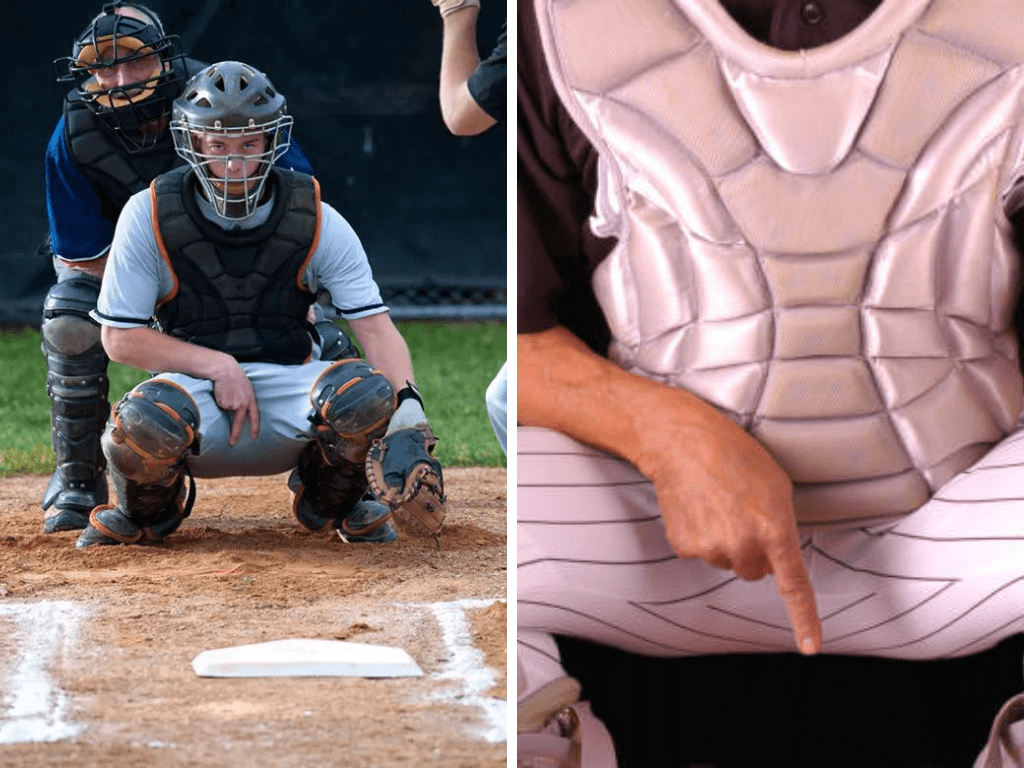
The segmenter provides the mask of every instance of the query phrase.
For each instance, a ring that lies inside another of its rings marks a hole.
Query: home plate
[[[202,651],[191,664],[197,675],[205,677],[340,676],[378,678],[422,676],[423,672],[404,649],[343,641],[295,638]]]

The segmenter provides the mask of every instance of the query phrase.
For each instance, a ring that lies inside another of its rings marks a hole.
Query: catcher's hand
[[[394,430],[381,439],[374,440],[367,455],[366,470],[370,489],[376,499],[390,507],[400,528],[407,532],[437,536],[442,528],[446,513],[446,503],[441,466],[432,454],[437,441],[428,424],[424,423]]]

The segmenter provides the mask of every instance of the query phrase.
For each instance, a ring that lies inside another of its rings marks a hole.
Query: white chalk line
[[[14,651],[0,662],[0,744],[56,741],[80,735],[84,726],[67,721],[68,697],[49,677],[48,666],[65,645],[74,642],[79,623],[86,613],[81,605],[65,601],[42,601],[33,603],[8,602],[0,604],[0,618],[6,617],[14,623]],[[465,611],[489,607],[497,599],[482,599],[427,604],[441,629],[443,642],[448,652],[448,660],[442,669],[431,676],[435,680],[461,682],[455,689],[438,694],[435,698],[481,709],[489,726],[482,735],[490,743],[507,741],[507,702],[484,695],[498,681],[495,672],[486,665],[483,652],[474,645]]]
[[[486,665],[483,652],[474,645],[466,613],[467,610],[485,608],[495,603],[498,599],[478,599],[428,604],[441,628],[443,641],[450,657],[442,670],[431,675],[431,679],[461,681],[459,689],[438,694],[435,698],[482,709],[489,726],[482,735],[488,742],[497,743],[507,741],[507,701],[483,695],[498,681],[495,672]]]
[[[0,617],[10,618],[15,625],[14,637],[21,639],[7,658],[0,659],[0,691],[3,697],[0,712],[0,744],[31,742],[50,742],[73,737],[82,732],[85,727],[67,721],[68,697],[49,677],[48,667],[65,645],[74,641],[78,625],[85,612],[79,604],[63,601],[45,601],[32,603],[8,602],[0,604]]]

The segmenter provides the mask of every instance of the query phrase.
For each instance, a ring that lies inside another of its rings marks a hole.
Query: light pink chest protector
[[[1021,0],[888,0],[861,26],[835,43],[808,51],[781,52],[752,40],[714,0],[535,0],[544,47],[559,97],[600,153],[599,190],[591,225],[599,235],[616,237],[619,243],[595,273],[594,288],[613,332],[612,358],[631,372],[689,390],[723,410],[763,443],[795,480],[797,517],[801,523],[850,523],[910,512],[1017,426],[1024,404],[1024,390],[1011,323],[1020,284],[1020,264],[1005,211],[1020,192],[1024,106],[1024,39]]]

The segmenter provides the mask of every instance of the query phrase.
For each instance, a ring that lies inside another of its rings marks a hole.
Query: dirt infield
[[[39,502],[47,477],[25,476],[0,480],[0,764],[30,768],[49,766],[429,766],[463,768],[506,765],[505,720],[506,472],[502,469],[456,468],[445,471],[450,510],[440,552],[431,540],[405,536],[388,546],[347,545],[336,537],[305,532],[292,520],[284,476],[198,481],[198,498],[192,515],[168,541],[159,545],[74,550],[75,533],[42,535]],[[295,637],[346,640],[405,648],[423,670],[423,677],[392,679],[322,678],[211,679],[195,676],[190,662],[202,650]]]

